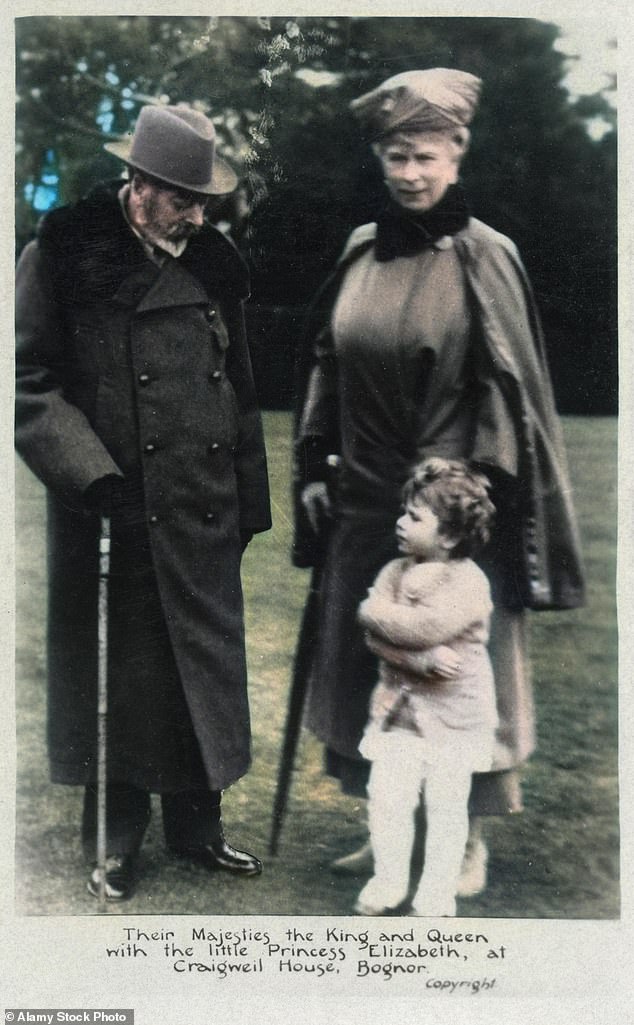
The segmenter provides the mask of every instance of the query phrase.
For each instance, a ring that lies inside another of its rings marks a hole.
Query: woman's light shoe
[[[479,838],[475,842],[467,844],[456,891],[457,897],[471,897],[483,892],[487,884],[487,872],[488,852],[486,844]]]
[[[347,855],[340,857],[331,863],[331,871],[336,874],[358,875],[371,874],[374,869],[374,862],[371,844],[369,841],[357,850]]]

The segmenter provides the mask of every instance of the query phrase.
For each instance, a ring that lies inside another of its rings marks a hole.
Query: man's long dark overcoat
[[[84,490],[106,474],[121,475],[130,513],[113,582],[125,581],[126,615],[113,611],[118,635],[111,630],[111,671],[119,674],[130,694],[118,692],[110,732],[122,725],[139,749],[130,752],[129,781],[157,789],[173,789],[180,737],[161,751],[152,746],[148,706],[181,724],[183,697],[195,732],[208,787],[222,789],[246,772],[251,757],[240,577],[240,534],[268,529],[270,518],[264,444],[243,323],[242,302],[249,290],[246,268],[232,245],[210,225],[189,242],[183,256],[155,265],[128,226],[117,198],[121,182],[101,188],[76,206],[56,211],[46,217],[38,240],[24,250],[17,271],[17,446],[25,461],[49,489],[49,748],[53,781],[84,784],[94,778],[98,517],[84,509]],[[153,586],[145,593],[148,570]]]

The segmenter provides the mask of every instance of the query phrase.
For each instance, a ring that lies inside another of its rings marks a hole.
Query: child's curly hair
[[[490,483],[484,474],[470,467],[466,461],[459,459],[449,460],[433,456],[415,467],[403,490],[403,501],[415,505],[420,502],[425,502],[439,519],[442,532],[456,542],[451,552],[451,558],[464,558],[470,556],[486,544],[490,536],[490,529],[495,512],[495,508],[488,495]]]

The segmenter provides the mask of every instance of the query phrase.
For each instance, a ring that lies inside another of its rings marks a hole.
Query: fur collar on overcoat
[[[121,179],[98,186],[76,205],[55,210],[45,216],[39,228],[39,244],[53,271],[56,294],[68,301],[91,304],[111,300],[123,282],[131,273],[147,264],[147,256],[140,241],[131,230],[121,210],[118,193],[123,184]],[[198,279],[210,297],[221,295],[235,301],[246,299],[249,293],[249,277],[246,265],[233,245],[220,231],[206,223],[201,232],[190,240],[178,262]]]

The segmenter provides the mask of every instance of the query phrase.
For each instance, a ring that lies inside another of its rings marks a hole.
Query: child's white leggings
[[[424,743],[416,735],[396,731],[382,735],[381,749],[372,764],[368,789],[368,814],[375,873],[360,893],[359,902],[371,909],[394,908],[404,900],[408,893],[411,861],[415,832],[415,816],[422,790],[424,794],[427,827],[426,831],[423,874],[413,900],[413,910],[416,914],[433,916],[455,915],[455,895],[468,834],[468,802],[471,786],[472,762],[466,765],[459,749],[443,752],[431,765]]]

